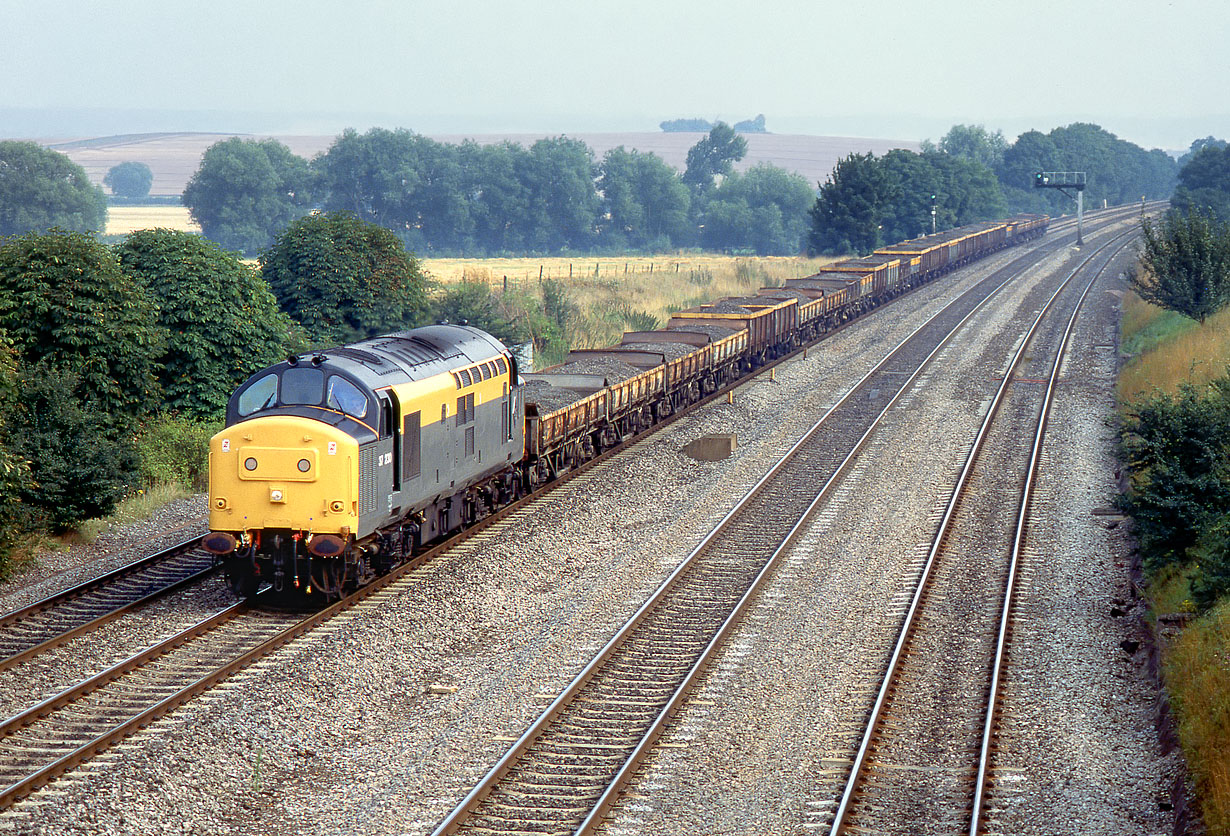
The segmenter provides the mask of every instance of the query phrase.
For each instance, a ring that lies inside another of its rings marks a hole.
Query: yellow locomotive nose
[[[226,428],[210,441],[210,530],[239,534],[271,528],[337,534],[356,530],[358,443],[350,436],[329,425],[298,416],[274,415],[254,418]]]

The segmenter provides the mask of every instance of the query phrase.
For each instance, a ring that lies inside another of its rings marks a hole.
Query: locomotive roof
[[[373,389],[406,379],[418,380],[471,363],[491,359],[506,352],[504,346],[497,340],[479,329],[461,325],[439,324],[381,336],[351,344],[298,355],[299,362],[308,363],[320,356],[330,368],[347,372]]]
[[[505,354],[505,349],[499,341],[477,328],[458,325],[435,325],[377,337],[348,345],[296,355],[254,374],[231,395],[227,407],[226,426],[272,411],[299,414],[344,425],[358,438],[361,427],[374,434],[379,407],[374,396],[376,390],[396,384],[425,379]],[[347,401],[343,393],[334,404],[325,386],[346,388],[332,381],[349,379],[352,390]],[[289,376],[295,378],[292,397],[286,397]],[[317,370],[315,380],[308,370]]]

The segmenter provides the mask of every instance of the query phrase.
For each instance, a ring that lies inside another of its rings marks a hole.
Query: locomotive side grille
[[[377,469],[376,462],[377,452],[374,445],[360,449],[359,459],[359,515],[370,514],[376,510],[377,478]]]

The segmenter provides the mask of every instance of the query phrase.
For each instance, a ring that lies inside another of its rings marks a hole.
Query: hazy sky
[[[571,0],[500,1],[240,0],[0,0],[0,117],[15,110],[95,108],[143,111],[132,130],[151,130],[156,110],[214,111],[218,130],[244,130],[231,122],[252,116],[253,129],[329,134],[347,125],[405,127],[426,133],[529,131],[655,130],[662,119],[696,116],[736,121],[764,113],[771,132],[880,136],[902,139],[936,138],[953,122],[978,122],[1014,136],[1023,129],[1090,120],[1143,145],[1184,149],[1196,136],[1230,134],[1230,4],[1219,0],[1030,0],[794,0],[628,0],[598,4]],[[196,118],[157,129],[204,129]]]

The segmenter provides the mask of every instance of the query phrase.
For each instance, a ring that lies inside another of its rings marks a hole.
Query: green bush
[[[34,520],[54,533],[63,533],[84,520],[110,514],[127,490],[136,471],[136,453],[128,436],[114,432],[115,419],[80,398],[80,381],[75,373],[56,369],[44,362],[23,374],[22,395],[9,416],[10,446],[14,455],[29,462],[32,480],[23,482],[18,493],[22,502],[31,509]]]
[[[6,424],[16,402],[17,390],[16,353],[7,335],[0,331],[0,578],[7,575],[14,559],[29,548],[32,525],[28,508],[22,501],[23,490],[30,482],[29,463],[15,455],[7,448],[9,431]]]
[[[1165,567],[1195,561],[1200,568],[1191,586],[1199,601],[1206,606],[1230,588],[1230,448],[1230,374],[1200,389],[1185,383],[1174,397],[1162,393],[1133,406],[1123,425],[1122,444],[1131,475],[1131,488],[1120,504],[1134,519],[1141,554],[1147,568],[1155,572]]]
[[[175,416],[166,416],[143,427],[137,437],[137,447],[140,463],[139,476],[140,484],[146,489],[158,484],[171,484],[195,491],[202,491],[207,488],[209,439],[224,426],[221,421],[204,421]]]

